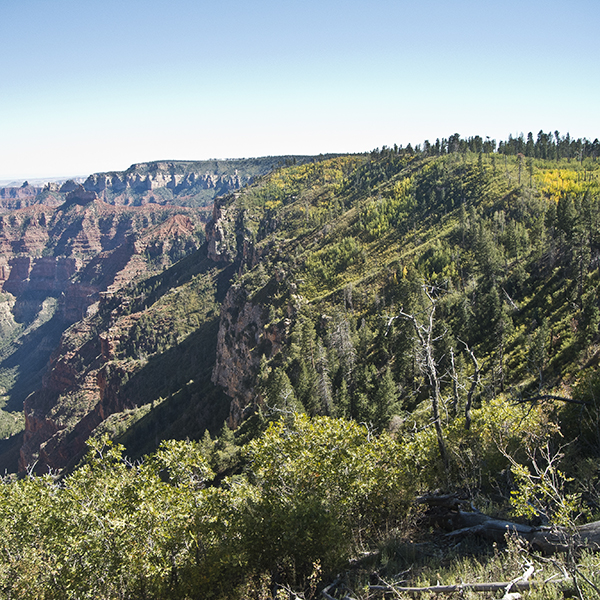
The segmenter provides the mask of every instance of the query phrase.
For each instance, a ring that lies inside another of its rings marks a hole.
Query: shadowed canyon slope
[[[60,357],[63,347],[58,341],[67,326],[94,314],[102,302],[101,294],[113,295],[132,283],[152,276],[198,248],[203,238],[203,223],[209,216],[207,204],[218,194],[235,189],[283,164],[302,164],[312,157],[266,157],[257,159],[196,161],[164,161],[134,165],[126,171],[91,175],[82,185],[72,181],[38,187],[27,184],[0,190],[0,320],[0,409],[0,434],[7,436],[25,426],[27,441],[35,448],[22,464],[32,463],[37,450],[33,438],[43,443],[63,426],[51,425],[45,416],[36,420],[41,410],[30,410],[24,423],[20,412],[25,397],[42,384],[42,375],[47,368],[60,370],[66,359],[48,361],[52,350]],[[134,404],[120,402],[100,417],[88,417],[78,448],[96,425],[111,413]],[[102,388],[102,376],[96,373],[86,379],[85,390]],[[64,381],[67,388],[81,385],[68,380],[63,373],[54,380],[48,374],[43,382]],[[48,465],[63,465],[67,454],[63,451],[58,461],[48,460]],[[28,406],[33,407],[37,401],[34,395]],[[0,443],[0,455],[7,444]],[[94,377],[101,383],[89,384]],[[12,457],[8,468],[15,468]]]
[[[5,436],[18,429],[20,420],[12,416],[22,410],[22,402],[41,382],[41,375],[65,328],[81,319],[98,304],[102,294],[109,294],[163,269],[198,248],[204,240],[203,221],[206,217],[202,210],[182,207],[130,207],[107,205],[94,194],[78,187],[66,195],[66,200],[57,208],[39,205],[13,210],[0,214],[0,399],[0,429]]]

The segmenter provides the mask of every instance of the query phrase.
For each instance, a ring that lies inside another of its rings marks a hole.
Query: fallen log
[[[499,542],[504,541],[506,534],[513,534],[525,540],[535,549],[547,554],[566,551],[571,547],[575,549],[586,549],[594,551],[600,550],[600,521],[593,522],[570,529],[562,527],[535,527],[500,519],[495,519],[480,513],[463,512],[459,510],[448,520],[457,527],[446,535],[450,537],[457,537],[469,535],[477,535],[491,541]]]
[[[468,502],[453,495],[426,495],[417,499],[417,503],[426,504],[431,508],[429,516],[432,522],[447,530],[447,537],[458,537],[474,535],[496,542],[503,542],[507,534],[514,535],[528,542],[532,548],[547,554],[566,551],[570,548],[600,551],[600,521],[594,522],[568,529],[556,526],[551,527],[543,526],[537,527],[491,517],[475,510],[464,510],[469,506]]]
[[[427,592],[437,594],[446,594],[464,591],[484,592],[507,591],[524,591],[548,585],[571,584],[571,581],[566,579],[546,581],[493,582],[479,583],[469,583],[445,585],[439,585],[423,587],[414,587],[374,585],[369,586],[369,591],[404,593],[416,595]]]
[[[450,509],[458,509],[462,506],[469,506],[469,502],[467,500],[459,498],[454,494],[447,494],[443,495],[435,494],[428,494],[419,497],[415,500],[417,504],[426,504],[430,506],[440,507]]]

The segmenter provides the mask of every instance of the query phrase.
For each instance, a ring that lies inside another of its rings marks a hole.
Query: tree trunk
[[[434,356],[433,340],[434,322],[434,317],[436,305],[435,300],[431,293],[427,290],[427,286],[423,285],[424,291],[430,303],[427,325],[423,325],[419,323],[414,315],[406,313],[401,309],[398,315],[412,323],[419,340],[425,361],[425,371],[429,384],[432,409],[432,418],[436,432],[437,439],[440,455],[446,470],[448,470],[448,458],[445,445],[439,410],[440,402],[440,387],[439,376]]]
[[[417,499],[417,503],[424,504],[437,508],[434,520],[451,530],[446,536],[455,537],[471,535],[476,535],[494,542],[501,542],[505,540],[506,534],[511,534],[527,541],[532,548],[547,554],[566,551],[570,548],[600,551],[600,520],[570,529],[562,527],[535,527],[500,519],[495,519],[478,512],[469,512],[461,510],[460,506],[465,506],[466,501],[448,496],[425,496]],[[440,508],[444,514],[440,514]]]

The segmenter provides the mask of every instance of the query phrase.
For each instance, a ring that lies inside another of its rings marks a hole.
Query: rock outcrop
[[[212,377],[213,383],[220,386],[231,399],[229,422],[230,427],[235,428],[242,422],[248,411],[254,408],[258,399],[255,389],[256,379],[262,357],[271,358],[281,350],[286,341],[291,320],[287,318],[273,323],[269,322],[269,305],[252,302],[244,288],[239,286],[232,286],[229,291],[222,306],[217,344],[217,355]]]
[[[83,185],[85,190],[99,194],[106,192],[113,194],[122,194],[128,190],[141,194],[163,188],[172,191],[175,196],[191,190],[204,190],[217,189],[222,192],[238,189],[248,181],[248,177],[242,177],[237,171],[230,175],[211,172],[197,172],[193,170],[186,172],[179,172],[174,163],[154,163],[152,168],[147,171],[139,165],[135,165],[124,173],[103,173],[90,175]],[[150,201],[151,195],[145,200]]]
[[[66,195],[65,200],[65,204],[67,207],[72,204],[76,204],[84,206],[98,199],[98,197],[95,191],[86,189],[83,185],[77,185],[70,191]]]
[[[235,225],[235,220],[231,219],[227,206],[217,200],[213,207],[213,215],[212,220],[207,223],[206,231],[208,254],[209,258],[218,263],[223,262],[230,263],[234,262],[237,257],[237,249]]]
[[[72,327],[53,354],[41,389],[30,395],[24,403],[25,427],[18,468],[23,471],[29,465],[39,465],[38,470],[63,468],[81,456],[91,432],[108,416],[131,406],[123,395],[118,393],[123,381],[127,377],[128,369],[116,363],[108,363],[102,351],[103,338],[97,334],[93,317],[80,321]]]
[[[31,258],[27,256],[14,256],[7,261],[5,257],[0,258],[0,290],[8,292],[16,296],[23,294],[27,291],[44,292],[49,295],[63,293],[69,288],[69,280],[77,271],[77,262],[75,258],[57,257],[47,257]]]
[[[49,183],[43,186],[32,185],[26,182],[22,185],[17,187],[0,187],[0,211],[8,211],[21,209],[36,205],[54,208],[60,206],[64,201],[64,195],[60,193],[60,189],[58,185],[53,183]]]
[[[0,188],[0,199],[12,199],[27,200],[35,198],[44,188],[40,186],[35,186],[31,185],[26,181],[21,186],[15,187]]]
[[[229,288],[221,308],[216,357],[212,378],[213,383],[221,387],[231,399],[229,425],[233,428],[238,426],[249,411],[253,409],[260,400],[255,391],[256,378],[262,357],[270,359],[280,352],[286,343],[290,325],[296,313],[296,304],[292,299],[290,286],[283,271],[279,269],[271,274],[266,272],[260,288],[251,291],[243,285],[234,285]],[[219,263],[230,263],[241,274],[245,269],[255,267],[273,249],[267,241],[257,245],[255,241],[260,224],[252,221],[252,215],[235,204],[235,194],[219,199],[215,202],[212,221],[206,226],[207,251],[210,258]],[[278,305],[274,319],[274,304]]]
[[[36,205],[55,207],[63,203],[83,205],[98,198],[112,205],[137,206],[149,204],[203,206],[211,203],[215,196],[237,190],[258,175],[268,172],[272,167],[273,159],[258,159],[258,165],[244,161],[165,161],[132,165],[127,171],[91,174],[81,185],[70,179],[61,185],[49,183],[44,186],[34,186],[27,183],[17,187],[0,188],[0,209],[14,210]]]
[[[141,256],[147,254],[162,263],[153,268],[160,267],[199,247],[201,240],[196,234],[202,227],[203,213],[189,208],[151,207],[114,207],[99,200],[94,192],[89,192],[78,186],[66,196],[71,200],[55,210],[46,207],[34,206],[0,215],[0,289],[16,296],[29,292],[63,295],[65,309],[71,313],[64,317],[71,322],[81,317],[88,305],[96,301],[100,291],[126,284],[148,267]]]

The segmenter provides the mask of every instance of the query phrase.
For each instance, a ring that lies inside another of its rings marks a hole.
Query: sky
[[[0,0],[0,181],[75,176],[127,168],[135,162],[175,159],[239,158],[270,155],[365,152],[384,145],[418,143],[459,133],[464,137],[479,135],[499,140],[523,132],[556,131],[590,139],[600,137],[600,68],[597,33],[600,23],[599,0],[368,0],[212,0]]]

